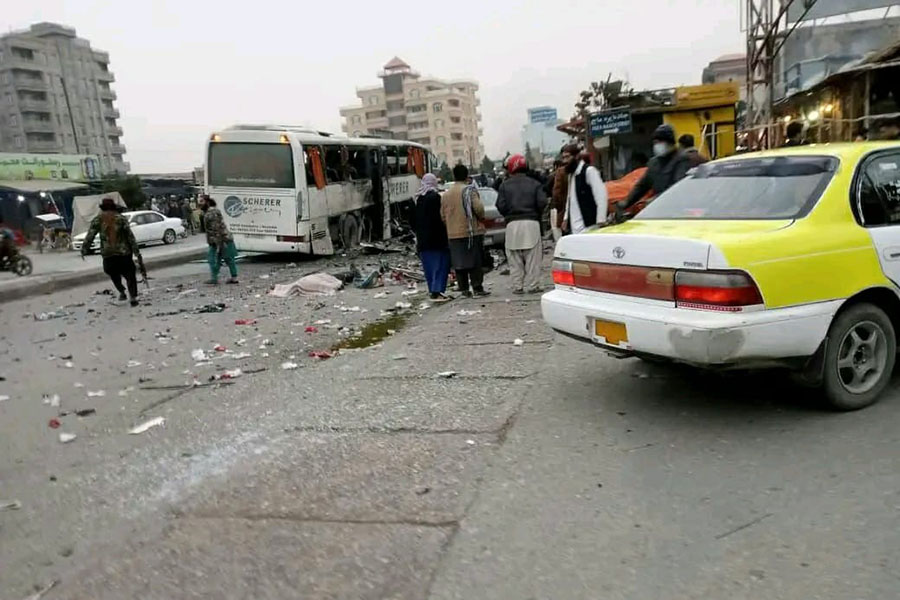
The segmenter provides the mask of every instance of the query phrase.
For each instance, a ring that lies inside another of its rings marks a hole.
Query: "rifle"
[[[147,272],[142,256],[143,255],[137,254],[138,269],[142,276],[145,285],[149,290],[149,284]]]

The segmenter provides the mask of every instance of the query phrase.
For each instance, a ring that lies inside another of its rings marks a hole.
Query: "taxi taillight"
[[[570,261],[554,260],[552,264],[552,276],[554,284],[566,286],[575,286],[575,278],[573,268],[573,263]]]
[[[745,307],[760,305],[764,303],[759,289],[750,276],[743,272],[715,271],[704,272],[694,271],[677,271],[675,275],[675,299],[678,307],[710,310],[739,311]]]

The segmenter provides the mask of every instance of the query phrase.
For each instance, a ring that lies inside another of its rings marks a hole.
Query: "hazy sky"
[[[738,0],[551,0],[533,1],[459,0],[442,2],[259,0],[248,2],[157,0],[150,2],[79,0],[33,0],[5,3],[0,15],[0,29],[20,29],[38,21],[53,21],[73,27],[96,48],[110,52],[128,160],[134,172],[185,171],[202,163],[203,142],[211,132],[237,122],[273,122],[305,124],[340,132],[339,106],[355,104],[355,86],[379,84],[376,73],[396,54],[423,74],[446,78],[473,78],[480,83],[486,152],[493,157],[519,148],[519,133],[529,107],[547,104],[558,108],[563,119],[570,117],[577,93],[593,80],[625,75],[637,89],[699,83],[703,66],[721,54],[743,51]]]

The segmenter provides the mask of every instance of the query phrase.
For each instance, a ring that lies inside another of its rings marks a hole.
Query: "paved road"
[[[496,293],[486,301],[462,301],[412,312],[391,322],[392,333],[374,347],[315,362],[306,353],[331,347],[344,337],[339,328],[362,329],[403,298],[398,286],[382,299],[374,291],[348,290],[333,298],[280,300],[264,296],[267,287],[320,267],[339,268],[346,260],[288,265],[272,262],[243,264],[242,286],[195,288],[203,265],[189,264],[158,275],[150,304],[133,311],[93,294],[96,286],[3,305],[2,393],[11,397],[0,403],[0,501],[19,499],[22,509],[0,512],[0,598],[19,598],[58,579],[46,598],[628,598],[885,598],[897,596],[900,483],[897,467],[898,395],[895,390],[873,408],[848,415],[819,412],[809,394],[772,375],[712,376],[601,357],[593,349],[555,338],[540,322],[538,299],[507,296],[501,275],[488,278]],[[188,391],[140,389],[201,380],[237,365],[248,372],[229,386]],[[253,355],[240,360],[217,353],[211,365],[198,365],[189,352],[220,345]],[[154,316],[216,301],[228,304],[224,313]],[[36,322],[30,314],[81,301],[67,318]],[[92,417],[63,416],[60,430],[47,427],[54,415],[80,408],[98,409]],[[129,427],[161,415],[166,425],[128,436]],[[60,394],[60,408],[42,404],[42,394]],[[79,436],[67,445],[57,441],[60,431]],[[238,318],[257,318],[254,326],[234,326]],[[459,374],[447,380],[435,374],[453,370]],[[282,371],[285,360],[302,366]]]

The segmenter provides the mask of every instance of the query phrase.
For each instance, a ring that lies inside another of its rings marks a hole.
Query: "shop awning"
[[[19,192],[28,193],[49,192],[60,192],[69,190],[88,189],[87,185],[82,183],[71,181],[47,180],[0,180],[0,189],[7,189]]]

